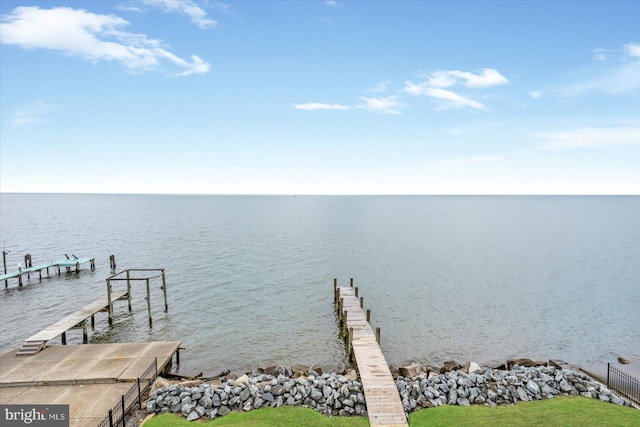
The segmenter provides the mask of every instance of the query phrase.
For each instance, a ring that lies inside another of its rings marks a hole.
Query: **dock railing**
[[[142,376],[137,378],[137,380],[126,393],[122,395],[120,401],[111,408],[108,413],[98,425],[98,427],[105,427],[126,426],[126,415],[136,403],[142,410],[142,396],[146,394],[157,377],[157,357],[154,361],[147,369]]]
[[[636,404],[640,405],[640,380],[608,363],[607,370],[607,387],[619,393]]]

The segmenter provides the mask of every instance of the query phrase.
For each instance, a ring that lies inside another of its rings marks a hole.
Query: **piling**
[[[165,274],[164,268],[162,271],[162,286],[164,297],[165,309],[165,313],[168,312],[168,305],[167,290]]]
[[[150,287],[149,283],[149,279],[147,277],[146,281],[147,299],[148,312],[149,322],[149,326],[152,327],[152,321],[151,306]]]

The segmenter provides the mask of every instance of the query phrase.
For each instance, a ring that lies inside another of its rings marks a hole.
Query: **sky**
[[[0,1],[0,192],[226,194],[640,194],[640,2],[636,1],[233,1],[197,0]]]

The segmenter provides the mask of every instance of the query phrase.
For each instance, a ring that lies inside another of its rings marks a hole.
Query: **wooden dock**
[[[8,286],[8,280],[10,279],[17,278],[19,286],[23,286],[22,277],[26,275],[29,280],[32,273],[38,273],[39,276],[39,280],[42,280],[42,272],[45,270],[48,278],[50,273],[50,268],[57,269],[57,274],[61,273],[61,268],[66,268],[67,272],[71,272],[72,267],[78,273],[82,264],[90,263],[92,271],[95,269],[95,258],[80,258],[74,257],[70,259],[67,255],[67,259],[57,261],[53,261],[33,266],[31,264],[31,256],[27,255],[25,258],[25,268],[6,273],[6,260],[3,258],[5,273],[0,275],[0,281],[5,281],[5,287]]]
[[[83,328],[83,342],[86,343],[88,338],[87,327],[87,320],[91,318],[92,327],[94,324],[94,316],[97,312],[108,310],[112,313],[112,306],[114,301],[130,297],[127,291],[119,291],[111,293],[110,297],[103,297],[93,302],[79,310],[67,316],[25,340],[21,348],[17,351],[16,356],[29,356],[34,355],[43,349],[47,341],[51,340],[62,335],[62,343],[66,345],[66,332],[71,329],[78,328]]]
[[[347,340],[348,354],[352,354],[358,370],[363,386],[369,421],[371,426],[408,426],[407,421],[397,388],[376,337],[366,317],[353,287],[335,287],[335,300],[338,305],[339,315],[344,323],[349,335]]]

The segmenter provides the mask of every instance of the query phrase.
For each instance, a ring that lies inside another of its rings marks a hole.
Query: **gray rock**
[[[318,390],[314,388],[315,389],[312,389],[310,396],[313,401],[318,402],[322,399],[323,399],[323,393]]]
[[[185,417],[189,415],[191,412],[195,410],[196,405],[194,404],[189,403],[187,404],[183,404],[182,407],[181,411],[182,413]]]
[[[457,399],[457,404],[461,406],[470,406],[470,403],[468,399],[461,397]]]
[[[245,401],[248,400],[251,395],[251,392],[249,388],[244,388],[246,389],[243,389],[239,396],[241,401]]]
[[[221,405],[221,400],[219,395],[218,394],[214,394],[214,395],[212,398],[212,406],[216,407],[220,407]]]
[[[245,411],[249,411],[252,409],[253,403],[253,399],[250,398],[243,403],[242,410]]]
[[[262,394],[262,399],[263,401],[268,403],[276,401],[275,400],[274,396],[272,393],[268,392]]]
[[[205,395],[198,401],[198,404],[206,409],[211,409],[213,405],[212,404],[212,399],[209,397]]]
[[[527,382],[526,386],[527,390],[533,394],[534,395],[536,395],[540,393],[540,387],[533,381],[531,380]]]
[[[453,389],[450,389],[448,397],[448,404],[452,405],[456,403],[458,397],[457,390],[452,388]]]
[[[257,395],[254,399],[253,406],[254,409],[259,409],[263,404],[263,399],[258,396]]]
[[[218,415],[221,416],[227,415],[227,414],[231,412],[231,410],[226,406],[221,406],[218,410]]]
[[[190,412],[188,416],[187,417],[187,421],[194,421],[200,418],[200,416],[195,410],[191,412]]]
[[[156,412],[156,401],[154,400],[149,400],[147,404],[147,413],[151,414]]]
[[[275,396],[280,396],[280,395],[284,394],[285,390],[283,386],[281,385],[275,385],[271,388],[270,392]]]
[[[529,401],[530,399],[525,390],[521,387],[517,387],[517,390],[516,390],[518,398],[523,401]]]
[[[206,410],[203,406],[197,405],[195,409],[195,412],[197,412],[199,416],[200,417],[204,416],[206,412]]]

